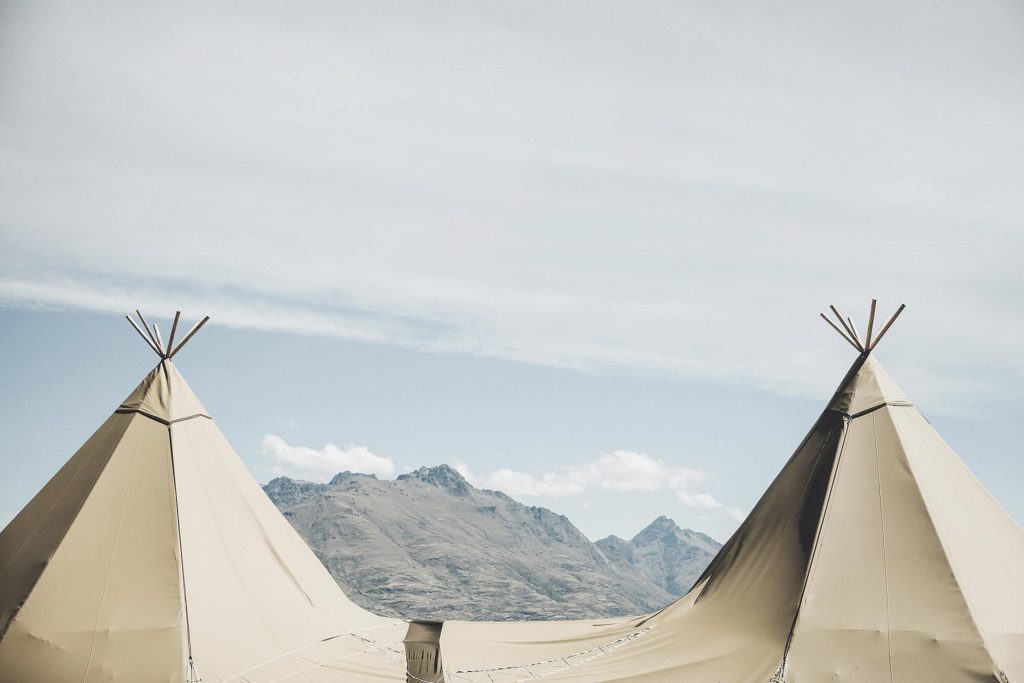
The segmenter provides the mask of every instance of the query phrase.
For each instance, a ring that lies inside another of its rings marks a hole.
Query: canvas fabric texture
[[[351,602],[257,484],[172,363],[164,359],[0,535],[0,683],[79,681],[190,681],[189,656],[204,683],[293,681],[367,683],[390,681],[574,681],[789,683],[832,681],[904,683],[1024,681],[1024,531],[988,493],[870,354],[859,356],[817,421],[743,523],[684,597],[652,615],[567,622],[450,622],[418,625],[376,616]]]
[[[270,502],[171,362],[164,359],[0,535],[0,680],[4,683],[90,681],[187,681],[189,650],[203,683],[293,681],[392,681],[404,678],[405,663],[381,654],[385,643],[403,640],[407,624],[371,614],[348,600],[313,553]]]
[[[809,683],[835,681],[900,683],[1024,681],[1024,531],[982,486],[891,379],[874,356],[859,356],[820,418],[744,522],[686,596],[657,613],[640,619],[534,624],[447,622],[441,635],[441,653],[449,672],[529,665],[563,657],[568,664],[543,676],[550,681],[578,681]],[[571,667],[574,655],[630,636],[634,639]]]

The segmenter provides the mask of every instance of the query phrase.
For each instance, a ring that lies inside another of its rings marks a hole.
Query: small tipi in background
[[[134,683],[153,682],[392,681],[404,679],[405,664],[377,643],[403,641],[406,623],[375,616],[350,602],[306,545],[267,498],[170,360],[207,320],[200,322],[174,347],[177,314],[167,343],[139,314],[145,333],[133,324],[161,362],[0,534],[0,683],[124,681]]]

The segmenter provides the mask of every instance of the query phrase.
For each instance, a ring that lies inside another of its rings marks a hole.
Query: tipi
[[[633,619],[533,624],[447,622],[440,632],[440,657],[451,681],[518,681],[542,677],[553,681],[675,683],[819,683],[826,680],[859,683],[1024,683],[1024,532],[976,479],[877,362],[872,352],[903,306],[873,339],[874,301],[864,341],[848,319],[835,328],[859,353],[831,401],[760,501],[686,596],[656,614]]]
[[[140,314],[144,331],[135,327],[161,360],[86,443],[0,534],[0,683],[187,682],[332,681],[342,683],[403,680],[406,663],[384,651],[381,642],[403,640],[406,623],[373,615],[350,602],[306,545],[266,497],[171,361],[207,318],[173,346],[177,314],[167,344]]]
[[[860,354],[816,423],[753,510],[687,595],[655,614],[632,618],[565,622],[407,624],[374,616],[350,603],[262,493],[169,360],[182,346],[162,345],[156,328],[144,335],[162,361],[114,414],[0,535],[0,683],[46,681],[378,681],[503,683],[545,678],[553,681],[667,683],[809,683],[847,681],[859,683],[1024,682],[1024,531],[983,488],[880,366],[871,352],[903,307],[873,337],[874,301],[864,341],[847,318],[834,327]]]

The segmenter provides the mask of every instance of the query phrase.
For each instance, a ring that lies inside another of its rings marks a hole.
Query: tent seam
[[[120,414],[138,414],[160,423],[166,426],[199,417],[204,417],[213,420],[210,415],[203,413],[198,413],[188,416],[171,420],[164,419],[156,415],[140,409],[132,408],[127,408],[122,406],[113,412]]]
[[[190,618],[188,604],[186,574],[180,522],[180,509],[176,476],[176,470],[174,454],[174,442],[171,424],[167,424],[167,434],[170,458],[171,482],[173,490],[174,513],[175,526],[177,534],[179,567],[181,582],[186,638],[188,671],[185,676],[191,676],[195,671],[195,667],[192,648]]]
[[[105,602],[106,594],[109,587],[109,580],[116,554],[120,536],[123,526],[128,499],[130,495],[139,458],[140,446],[143,434],[140,430],[134,452],[128,484],[126,487],[110,557],[103,590],[101,594],[95,624],[93,630],[93,635],[88,662],[82,679],[83,683],[88,680],[94,655],[100,620]]]
[[[884,510],[877,437],[877,424],[873,415],[871,419],[876,469],[876,479],[878,488],[879,508],[883,562],[883,572],[886,600],[886,632],[889,670],[890,674],[890,683],[893,681],[893,675],[891,637],[891,614],[887,557],[885,537]]]
[[[815,570],[815,560],[819,547],[819,541],[826,519],[829,505],[839,467],[840,467],[849,431],[846,421],[842,425],[842,440],[837,446],[836,455],[831,469],[827,493],[824,500],[816,529],[803,580],[794,615],[785,644],[780,667],[784,677],[785,667],[802,609],[807,587]],[[835,428],[832,427],[823,443],[816,460],[820,458]],[[808,475],[808,484],[811,479]]]

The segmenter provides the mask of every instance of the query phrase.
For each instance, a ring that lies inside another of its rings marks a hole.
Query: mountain
[[[629,542],[612,535],[595,543],[609,559],[625,573],[635,571],[671,595],[678,597],[686,593],[721,548],[721,544],[705,534],[681,528],[671,519],[661,515]]]
[[[628,542],[612,537],[593,544],[568,519],[545,508],[523,505],[501,492],[475,489],[453,467],[424,467],[393,480],[379,480],[371,475],[342,472],[325,485],[280,477],[263,486],[265,491],[314,551],[352,600],[364,607],[385,615],[422,619],[564,619],[640,614],[660,608],[677,597],[671,590],[692,573],[707,549],[718,544],[704,535],[681,529],[663,517]],[[676,557],[687,563],[683,570],[671,564]],[[691,537],[696,545],[691,553],[684,547]]]

